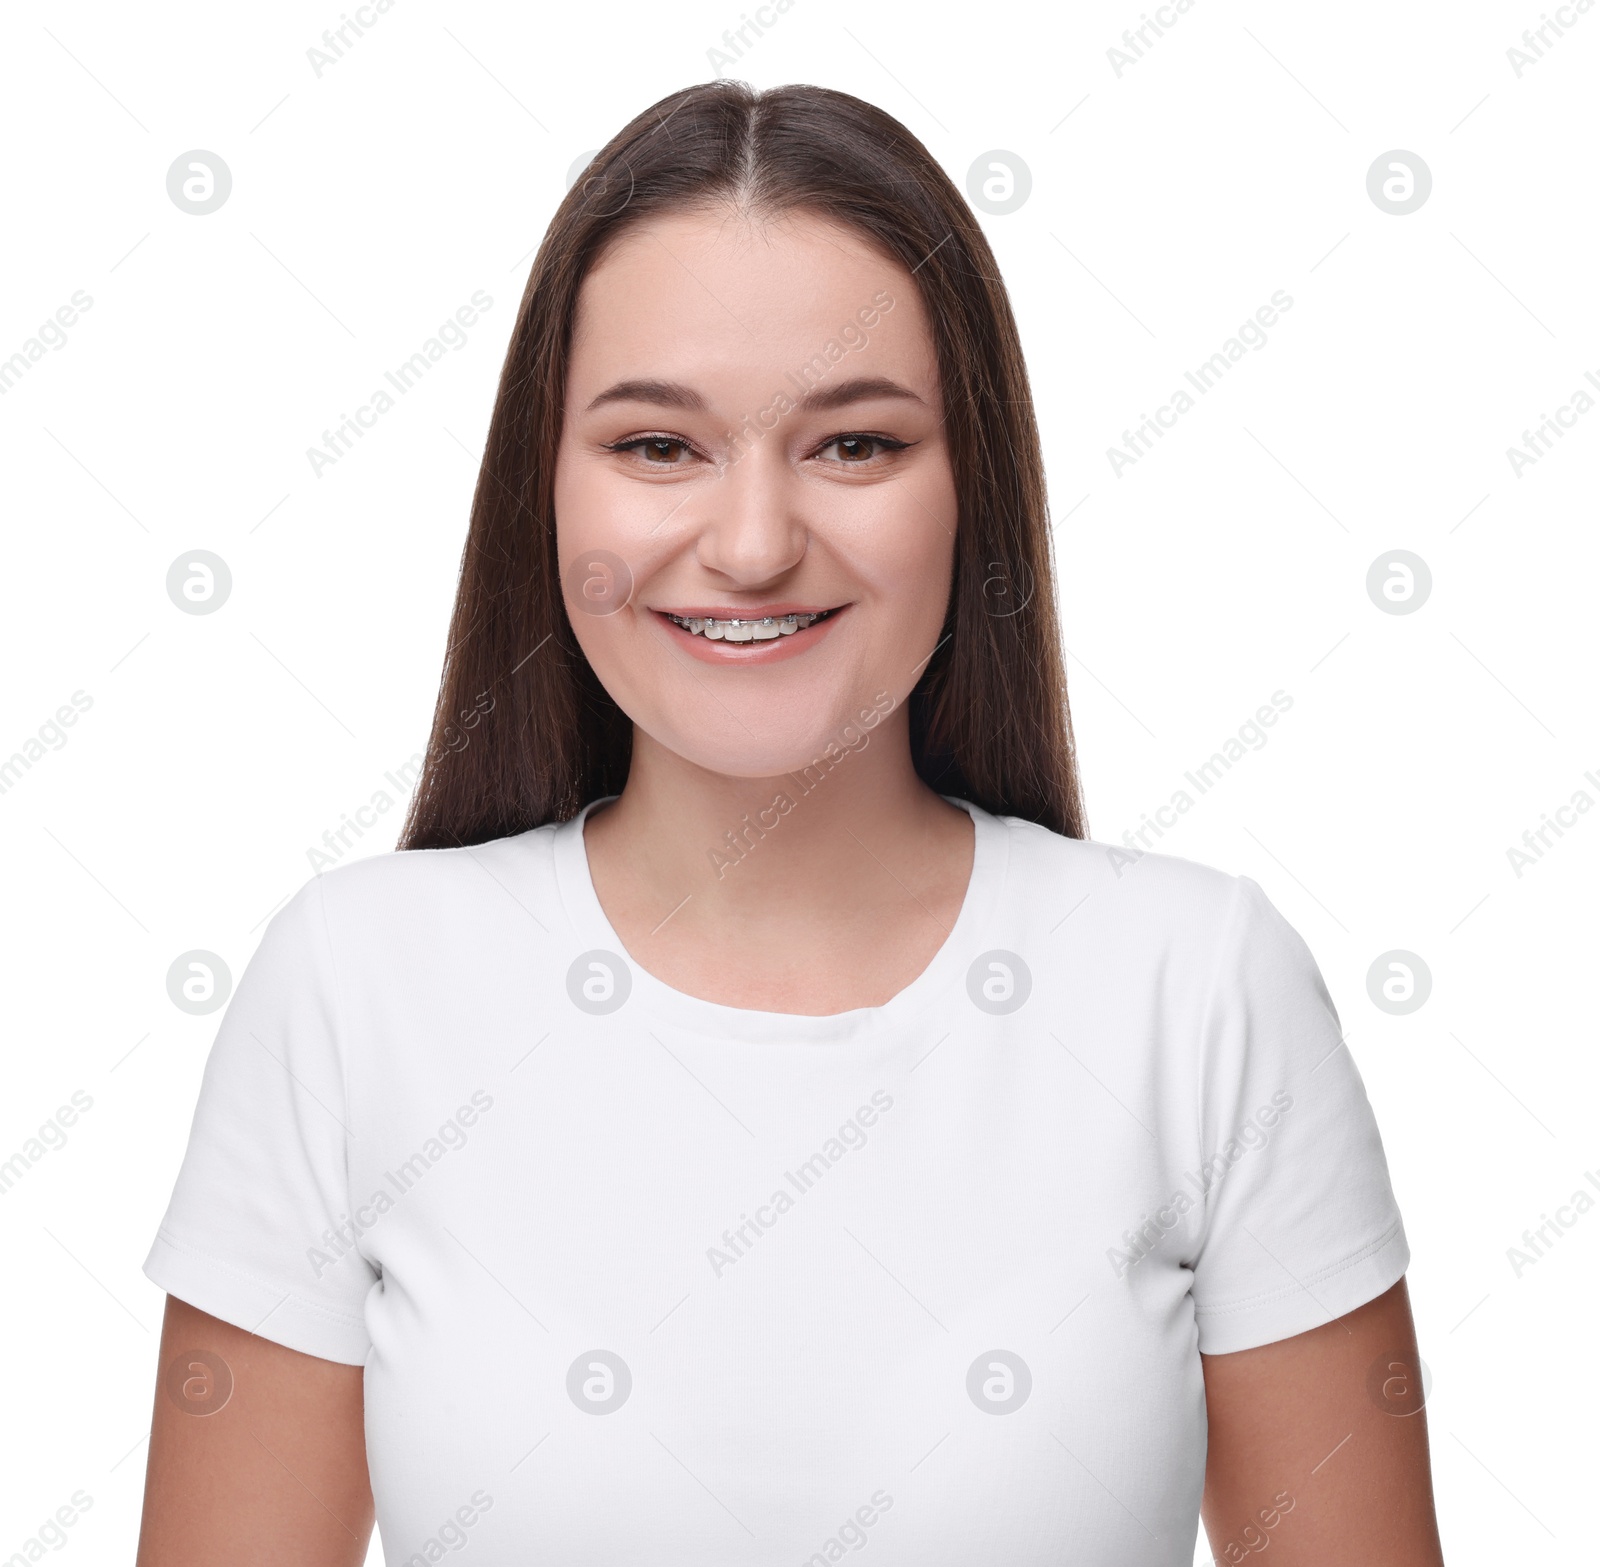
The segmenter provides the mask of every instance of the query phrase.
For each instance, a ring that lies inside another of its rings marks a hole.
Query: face
[[[769,778],[810,764],[830,741],[849,745],[864,712],[904,714],[903,705],[939,641],[952,575],[957,499],[943,428],[935,352],[914,278],[846,229],[809,214],[755,222],[721,208],[654,220],[626,233],[584,280],[575,324],[554,496],[565,602],[580,645],[606,690],[642,731],[679,756],[720,775]]]

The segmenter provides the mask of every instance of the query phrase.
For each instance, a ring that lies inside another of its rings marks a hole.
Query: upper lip
[[[696,618],[753,620],[799,614],[820,614],[827,610],[841,608],[845,606],[789,601],[768,604],[732,606],[655,606],[657,612],[687,618]]]

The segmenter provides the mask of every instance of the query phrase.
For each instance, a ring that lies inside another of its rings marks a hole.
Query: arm
[[[164,1320],[137,1567],[212,1567],[222,1560],[241,1567],[294,1562],[299,1567],[361,1567],[375,1516],[364,1449],[363,1368],[309,1356],[236,1328],[169,1295]],[[219,1356],[227,1372],[217,1377],[195,1356]],[[230,1374],[233,1386],[224,1403],[219,1396]],[[193,1413],[209,1403],[220,1403],[213,1413]]]
[[[1414,1382],[1417,1368],[1414,1330],[1404,1278],[1382,1295],[1333,1322],[1287,1339],[1239,1352],[1202,1357],[1210,1435],[1202,1514],[1216,1562],[1246,1561],[1270,1546],[1273,1567],[1443,1567],[1434,1511],[1424,1412]]]

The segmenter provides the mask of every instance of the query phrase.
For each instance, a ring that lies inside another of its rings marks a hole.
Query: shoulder
[[[1237,905],[1259,889],[1249,879],[1203,863],[1171,854],[1143,851],[1092,839],[1072,839],[1034,822],[1015,817],[997,817],[1008,839],[1007,883],[1012,891],[1053,906],[1072,907],[1084,901],[1098,919],[1132,923],[1150,931],[1216,930],[1232,916]]]
[[[998,817],[1010,844],[1005,882],[1007,900],[1025,909],[1029,933],[1037,939],[1048,935],[1053,952],[1076,951],[1091,971],[1126,979],[1139,975],[1152,984],[1162,978],[1197,986],[1262,995],[1308,992],[1326,1000],[1324,983],[1308,944],[1253,878],[1172,854],[1136,850],[1091,839],[1070,839],[1030,821]]]
[[[376,939],[400,935],[425,940],[448,933],[458,936],[485,926],[526,917],[548,926],[559,903],[554,866],[555,824],[476,844],[450,848],[388,851],[345,862],[312,875],[274,916],[274,921],[322,920],[336,947],[340,936]]]

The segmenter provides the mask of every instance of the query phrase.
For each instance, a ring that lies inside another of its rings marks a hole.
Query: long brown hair
[[[558,207],[533,265],[511,336],[475,491],[430,744],[401,836],[400,849],[466,846],[568,819],[593,798],[622,792],[631,757],[632,723],[602,687],[576,641],[562,598],[552,497],[572,325],[581,281],[622,230],[665,212],[722,201],[761,214],[805,209],[849,226],[909,271],[920,289],[935,344],[959,512],[952,587],[941,640],[908,701],[914,765],[920,777],[938,791],[1081,838],[1086,832],[1062,663],[1041,450],[1017,327],[990,248],[961,194],[919,141],[893,117],[854,96],[803,84],[762,91],[721,79],[671,94],[633,120],[598,154]]]

